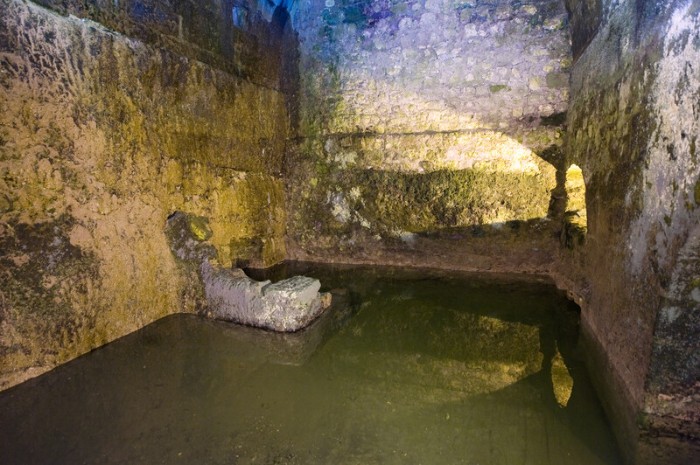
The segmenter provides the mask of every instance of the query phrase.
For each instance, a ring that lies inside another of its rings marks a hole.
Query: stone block
[[[283,332],[293,332],[304,328],[319,316],[330,304],[329,295],[319,293],[320,283],[317,279],[301,276],[297,276],[274,283],[267,281],[256,281],[250,278],[240,269],[221,269],[207,261],[202,264],[201,272],[208,306],[207,315],[217,319]]]

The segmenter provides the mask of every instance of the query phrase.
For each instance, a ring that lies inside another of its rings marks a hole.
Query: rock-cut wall
[[[300,42],[300,117],[295,148],[288,158],[289,231],[291,255],[334,260],[344,257],[368,256],[394,242],[405,245],[423,234],[455,228],[472,228],[475,235],[504,225],[546,217],[561,158],[562,128],[568,95],[568,68],[571,62],[565,7],[560,1],[404,0],[313,0],[299,4],[293,18]]]
[[[280,90],[279,67],[263,66],[257,75],[248,71],[250,63],[279,61],[280,50],[264,55],[275,39],[266,40],[254,10],[238,32],[216,26],[230,16],[201,16],[189,1],[179,5],[192,13],[179,23],[166,10],[179,2],[139,2],[145,10],[130,9],[126,19],[113,10],[117,2],[106,2],[112,10],[68,11],[88,17],[62,16],[28,1],[0,0],[0,388],[9,386],[132,331],[168,313],[196,310],[202,294],[171,253],[164,233],[167,216],[178,210],[208,218],[212,234],[211,240],[224,267],[238,258],[269,265],[285,258],[284,186],[280,176],[289,123],[285,95]],[[144,10],[152,22],[160,18],[163,30],[142,26],[130,38],[89,19],[91,15],[127,32],[134,31]],[[189,43],[186,31],[201,27],[213,20],[209,42]],[[228,68],[217,67],[218,56],[233,60]],[[70,8],[85,2],[62,2]],[[136,2],[118,2],[135,8]],[[206,12],[205,1],[197,5]]]
[[[572,68],[571,104],[569,109],[567,153],[582,168],[585,180],[588,227],[585,246],[566,258],[584,257],[566,272],[582,267],[585,277],[578,284],[582,310],[582,328],[591,370],[629,463],[650,464],[696,463],[700,453],[700,338],[700,100],[700,1],[579,1],[567,1],[575,27],[574,46],[580,56]]]

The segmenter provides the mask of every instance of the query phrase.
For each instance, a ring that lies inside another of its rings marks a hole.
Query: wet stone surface
[[[170,316],[101,349],[0,394],[0,464],[64,463],[353,464],[617,464],[618,459],[609,429],[576,352],[578,314],[575,308],[547,283],[514,281],[498,278],[385,269],[294,266],[262,275],[249,272],[255,279],[278,278],[300,273],[320,279],[333,295],[333,306],[308,328],[293,334],[281,334],[183,315]]]

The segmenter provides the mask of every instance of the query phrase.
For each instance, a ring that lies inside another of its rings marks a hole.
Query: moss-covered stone
[[[409,233],[423,233],[477,225],[501,225],[510,221],[546,218],[552,189],[555,185],[554,168],[543,161],[540,172],[509,172],[504,167],[476,168],[457,170],[445,169],[423,173],[350,168],[319,176],[317,167],[309,164],[295,163],[296,170],[313,169],[319,181],[313,184],[290,186],[290,202],[295,203],[297,213],[290,218],[290,232],[299,244],[318,245],[320,236],[324,236],[329,245],[350,241],[359,231],[382,238],[393,238]]]
[[[180,311],[196,311],[202,294],[191,286],[188,271],[170,254],[164,230],[167,217],[176,211],[192,212],[191,228],[213,245],[224,266],[242,253],[231,249],[232,238],[258,239],[265,244],[263,253],[248,258],[260,265],[270,265],[285,257],[285,217],[283,183],[279,177],[289,123],[283,95],[272,87],[262,87],[164,48],[154,48],[110,31],[96,23],[56,15],[27,2],[0,0],[0,47],[4,52],[0,65],[0,127],[3,133],[0,155],[0,240],[3,244],[5,306],[0,341],[0,387],[15,383],[132,331],[164,315]],[[21,252],[31,240],[34,253]]]
[[[546,217],[556,169],[535,155],[553,147],[561,147],[564,118],[542,125],[538,115],[563,114],[566,108],[566,88],[544,86],[548,72],[555,78],[568,75],[563,63],[571,64],[567,35],[560,30],[565,12],[560,2],[525,2],[521,5],[424,2],[411,0],[407,2],[383,2],[340,3],[328,8],[321,3],[299,4],[295,24],[301,38],[300,128],[286,161],[290,242],[301,248],[353,250],[360,242],[368,249],[384,240],[418,232]],[[522,23],[536,15],[532,28],[525,33]],[[536,90],[528,88],[530,77],[542,83]]]

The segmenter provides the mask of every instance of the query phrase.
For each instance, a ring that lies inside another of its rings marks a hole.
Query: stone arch
[[[562,239],[566,246],[571,248],[583,244],[587,230],[586,193],[586,189],[584,177],[582,169],[577,164],[571,164],[566,170],[564,183],[566,198],[566,206],[564,216],[564,222],[563,235]]]

